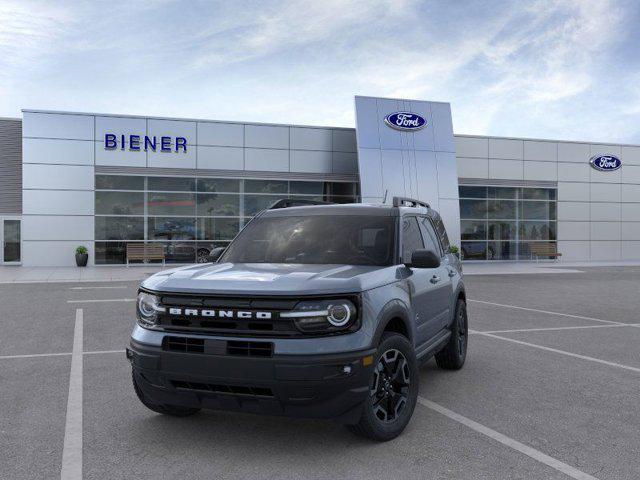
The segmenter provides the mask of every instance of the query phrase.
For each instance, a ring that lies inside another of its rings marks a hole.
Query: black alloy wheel
[[[397,419],[407,404],[411,381],[409,367],[408,363],[404,355],[396,349],[389,349],[382,354],[376,366],[374,373],[373,384],[370,390],[370,394],[373,407],[373,412],[376,417],[383,422],[388,423],[392,422]]]
[[[401,434],[410,421],[417,402],[419,387],[419,379],[418,366],[413,346],[407,338],[401,334],[385,331],[379,344],[371,370],[368,394],[362,406],[362,412],[359,421],[354,425],[346,426],[355,434],[377,441],[389,441]]]
[[[201,249],[197,251],[197,255],[196,262],[200,264],[209,262],[209,257],[210,253],[209,250],[205,249]]]

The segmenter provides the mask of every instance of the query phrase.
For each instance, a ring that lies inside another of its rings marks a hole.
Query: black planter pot
[[[80,267],[85,267],[87,266],[88,258],[88,253],[80,254],[82,253],[76,253],[75,257],[77,266]]]

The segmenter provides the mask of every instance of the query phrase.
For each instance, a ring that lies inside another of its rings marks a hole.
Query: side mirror
[[[209,262],[214,263],[216,263],[218,259],[219,259],[226,249],[226,247],[215,247],[210,253],[208,259],[209,257]]]
[[[441,263],[440,258],[436,253],[431,250],[423,249],[419,249],[412,252],[411,264],[407,267],[418,268],[435,268],[439,267]]]

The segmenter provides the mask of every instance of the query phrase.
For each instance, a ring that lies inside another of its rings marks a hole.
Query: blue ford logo
[[[386,116],[384,120],[387,125],[395,129],[405,131],[415,131],[424,128],[427,124],[426,119],[419,115],[414,113],[404,112],[396,112]]]
[[[600,171],[614,171],[620,168],[622,164],[621,160],[615,156],[609,155],[599,155],[591,158],[590,163],[592,167]]]

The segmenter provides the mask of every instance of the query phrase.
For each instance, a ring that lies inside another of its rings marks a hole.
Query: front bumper
[[[251,357],[241,357],[225,354],[190,353],[167,351],[161,347],[142,344],[132,339],[126,354],[132,364],[135,380],[145,396],[149,397],[154,403],[220,410],[226,410],[296,417],[333,419],[343,423],[356,423],[360,417],[362,405],[368,394],[370,376],[373,364],[363,365],[363,358],[375,354],[375,349],[343,354],[307,355],[276,355],[267,358]]]

